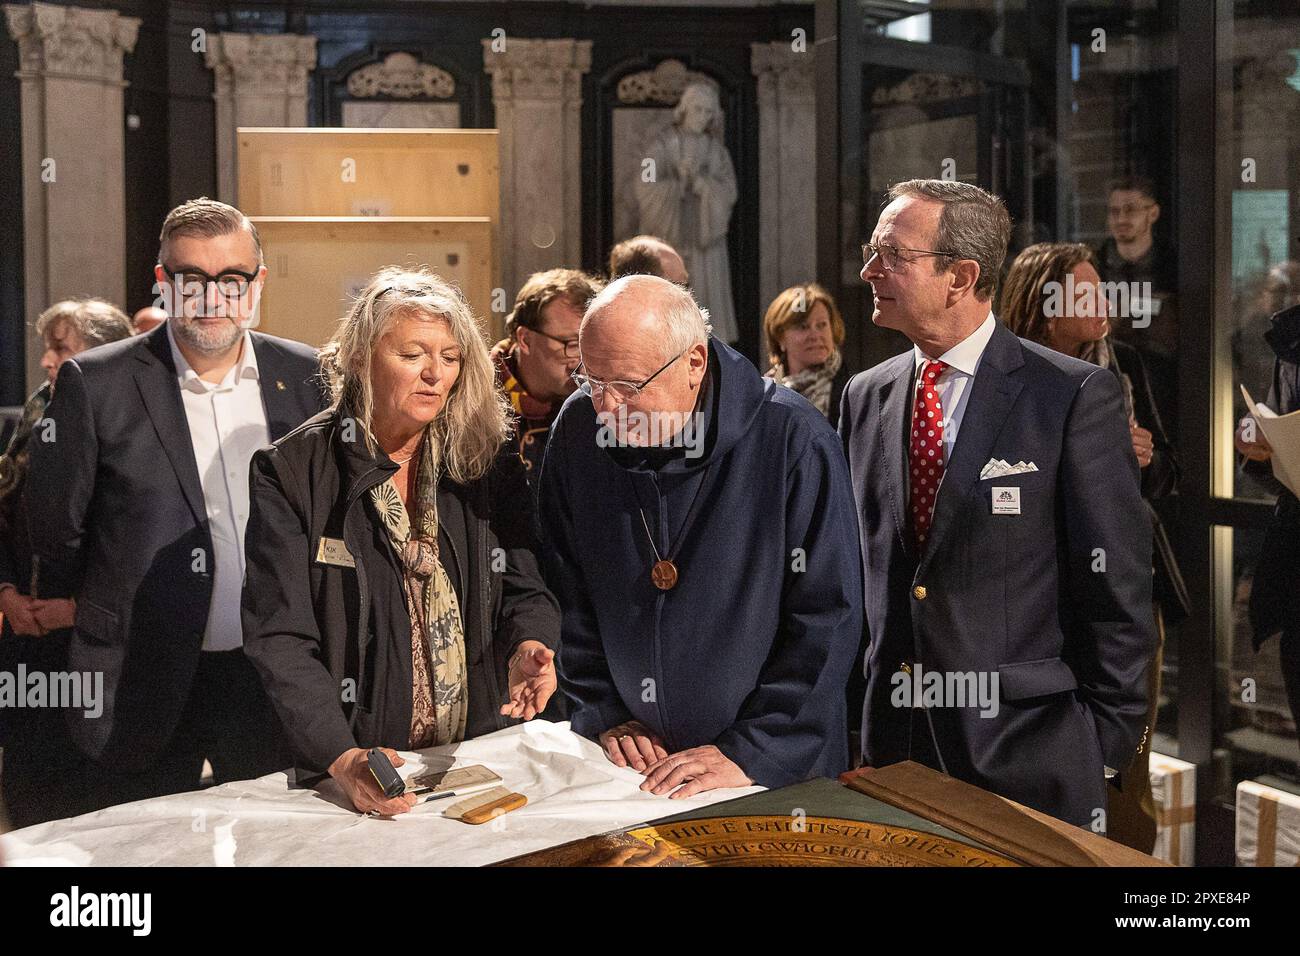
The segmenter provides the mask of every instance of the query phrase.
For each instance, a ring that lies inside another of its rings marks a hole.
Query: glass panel
[[[1219,26],[1219,48],[1230,61],[1218,65],[1232,86],[1221,90],[1216,150],[1222,193],[1218,205],[1231,220],[1217,255],[1217,274],[1230,285],[1230,298],[1214,317],[1216,350],[1213,386],[1214,489],[1219,495],[1273,502],[1281,489],[1267,464],[1242,467],[1232,447],[1232,432],[1247,409],[1240,386],[1281,413],[1299,410],[1300,398],[1294,394],[1269,397],[1277,357],[1265,339],[1273,314],[1300,301],[1300,248],[1296,240],[1300,214],[1300,8],[1293,2],[1237,0]],[[1296,716],[1287,696],[1286,680],[1300,688],[1300,651],[1284,654],[1300,636],[1269,634],[1284,626],[1261,614],[1265,638],[1256,651],[1250,601],[1278,594],[1278,603],[1300,601],[1300,571],[1286,555],[1262,554],[1265,529],[1216,529],[1216,541],[1227,535],[1232,545],[1214,550],[1216,589],[1216,700],[1214,730],[1214,796],[1232,804],[1237,783],[1251,779],[1300,792]],[[1273,534],[1281,542],[1300,536],[1300,530]],[[1277,528],[1275,514],[1265,524]]]
[[[1215,549],[1216,557],[1231,555],[1229,588],[1222,588],[1224,625],[1216,642],[1215,751],[1214,798],[1225,804],[1234,804],[1236,784],[1243,780],[1256,780],[1300,793],[1300,774],[1296,719],[1290,708],[1282,669],[1280,640],[1274,636],[1255,649],[1248,612],[1263,531],[1217,528],[1214,537],[1227,547]],[[1222,571],[1230,566],[1224,560]]]
[[[920,43],[931,43],[1002,55],[1022,55],[1027,41],[1027,0],[858,0],[864,28],[870,34]]]
[[[1177,275],[1173,246],[1178,157],[1176,3],[1171,0],[1052,4],[1005,0],[936,0],[926,3],[862,0],[861,149],[855,195],[861,200],[845,214],[860,217],[857,235],[844,234],[842,303],[851,317],[860,280],[859,242],[869,237],[889,186],[912,177],[944,177],[975,183],[1004,197],[1016,226],[1007,265],[1022,248],[1037,242],[1083,242],[1095,251],[1102,279],[1111,285],[1111,336],[1132,346],[1151,393],[1147,402],[1139,373],[1127,368],[1135,422],[1173,446],[1177,432]],[[1178,633],[1172,625],[1166,636],[1156,742],[1163,753],[1177,747]],[[900,351],[907,345],[899,335],[871,327],[865,299],[858,311],[867,334],[863,368]],[[1152,503],[1162,511],[1177,500],[1170,488],[1151,489]],[[1163,515],[1174,540],[1175,514]]]
[[[1232,315],[1220,316],[1216,327],[1222,356],[1231,355],[1231,370],[1221,368],[1215,391],[1220,403],[1231,403],[1231,414],[1221,413],[1215,424],[1226,431],[1233,429],[1247,410],[1239,388],[1243,385],[1257,402],[1268,402],[1275,356],[1263,337],[1274,313],[1300,301],[1300,248],[1295,240],[1300,219],[1300,57],[1300,9],[1293,3],[1237,2],[1229,24],[1226,47],[1232,51],[1231,122],[1221,132],[1218,147],[1230,160],[1220,165],[1232,174],[1230,265],[1222,270],[1231,281]],[[1229,472],[1231,480],[1219,493],[1241,498],[1273,500],[1278,489],[1267,468],[1233,469]],[[1232,445],[1224,438],[1225,455]]]

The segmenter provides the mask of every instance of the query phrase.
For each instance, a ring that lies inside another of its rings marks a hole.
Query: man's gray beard
[[[173,320],[173,331],[176,337],[195,350],[203,354],[220,354],[230,349],[244,332],[235,322],[230,322],[228,334],[224,332],[225,326],[219,326],[214,330],[209,331],[198,326],[196,320],[188,318]]]

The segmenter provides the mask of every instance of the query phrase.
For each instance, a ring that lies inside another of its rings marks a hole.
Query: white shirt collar
[[[995,331],[996,320],[991,310],[983,323],[966,338],[940,356],[939,360],[950,367],[970,376],[974,376],[982,354]],[[914,356],[915,366],[919,368],[921,364],[930,359],[918,346],[914,345]]]
[[[243,331],[243,344],[239,361],[227,374],[220,383],[215,385],[202,380],[190,365],[177,345],[169,318],[166,332],[178,378],[181,388],[198,392],[231,387],[246,378],[257,380],[261,377],[254,348],[248,330]]]

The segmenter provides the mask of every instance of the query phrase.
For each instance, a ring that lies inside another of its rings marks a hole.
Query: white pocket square
[[[1032,461],[1027,463],[1022,460],[1013,465],[1001,459],[993,458],[981,469],[980,480],[1002,477],[1010,475],[1039,471],[1037,467]]]

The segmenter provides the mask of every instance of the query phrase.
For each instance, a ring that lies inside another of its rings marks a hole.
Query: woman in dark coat
[[[429,272],[388,268],[376,274],[323,354],[336,404],[253,458],[243,610],[245,652],[258,669],[302,771],[333,776],[360,812],[400,813],[414,803],[412,797],[384,798],[368,769],[366,749],[380,746],[400,766],[395,750],[439,746],[491,732],[540,713],[557,686],[554,659],[560,614],[537,569],[530,494],[520,461],[505,448],[509,412],[495,385],[488,350],[467,305],[457,291]]]
[[[1137,752],[1127,767],[1118,768],[1118,788],[1111,786],[1106,830],[1113,839],[1149,853],[1153,849],[1157,830],[1148,772],[1151,735],[1156,720],[1166,625],[1182,620],[1189,612],[1188,596],[1174,552],[1152,503],[1176,492],[1180,471],[1173,446],[1168,442],[1140,352],[1110,337],[1110,308],[1102,293],[1094,255],[1086,245],[1070,243],[1040,243],[1028,247],[1016,257],[1004,281],[999,308],[1000,318],[1021,337],[1106,368],[1120,380],[1133,448],[1141,470],[1142,491],[1153,525],[1154,613],[1158,634],[1157,649],[1148,669],[1148,722]]]
[[[1235,436],[1236,447],[1247,459],[1246,470],[1269,483],[1278,497],[1257,564],[1251,592],[1250,609],[1254,648],[1258,651],[1264,641],[1278,634],[1283,679],[1294,720],[1300,721],[1300,499],[1273,477],[1269,462],[1274,452],[1250,416],[1240,424]],[[1266,403],[1278,416],[1300,411],[1300,305],[1295,305],[1274,314],[1265,339],[1276,355],[1272,382]]]

